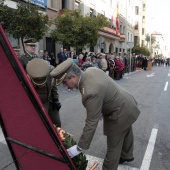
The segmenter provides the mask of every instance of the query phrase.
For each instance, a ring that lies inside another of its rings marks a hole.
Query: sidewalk
[[[125,75],[123,76],[125,76],[138,72],[143,70],[144,69],[140,68],[137,67],[135,71],[123,74]]]

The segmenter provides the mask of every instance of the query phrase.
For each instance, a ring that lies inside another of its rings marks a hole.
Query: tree
[[[146,34],[145,39],[147,42],[147,47],[149,47],[150,43],[150,34]],[[155,43],[156,40],[155,37],[151,36],[151,45]]]
[[[147,46],[148,47],[150,43],[150,36],[151,35],[147,34],[146,33],[145,40],[147,43],[146,47]]]
[[[39,12],[38,7],[33,5],[29,3],[18,3],[17,5],[17,9],[12,9],[5,5],[1,8],[0,13],[0,22],[3,23],[3,27],[5,30],[7,32],[13,35],[13,37],[18,39],[21,38],[22,44],[23,46],[23,39],[34,38],[38,40],[42,39],[42,38],[48,30],[49,29],[48,22],[49,24],[49,19],[47,15]]]
[[[83,49],[86,45],[87,47],[94,46],[97,44],[98,34],[98,30],[103,28],[104,27],[109,25],[109,22],[106,17],[102,15],[98,15],[97,17],[91,17],[88,15],[84,16],[80,13],[81,12],[76,10],[72,11],[68,10],[64,10],[62,14],[59,15],[55,21],[56,29],[55,29],[51,32],[51,36],[55,41],[65,45],[74,47],[78,49]]]
[[[138,43],[132,50],[132,52],[136,54],[137,55],[141,54],[146,56],[150,56],[150,52],[149,52],[148,48],[144,47],[140,47],[140,46]]]

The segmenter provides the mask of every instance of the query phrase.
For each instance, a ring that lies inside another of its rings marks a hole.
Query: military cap
[[[33,38],[31,38],[24,41],[24,43],[28,45],[36,45],[37,40]]]
[[[29,61],[26,67],[26,70],[32,81],[35,85],[41,85],[45,84],[47,80],[47,76],[48,76],[50,72],[50,68],[48,63],[44,60],[37,58],[32,59],[34,60]]]
[[[13,49],[18,52],[20,51],[20,48],[18,46],[14,46]]]
[[[73,60],[70,58],[66,60],[57,66],[50,74],[52,77],[56,78],[56,81],[57,85],[61,84],[64,79],[69,71],[71,67],[73,64]]]

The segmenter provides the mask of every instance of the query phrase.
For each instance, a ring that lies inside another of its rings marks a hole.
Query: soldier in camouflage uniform
[[[54,67],[50,65],[45,61],[41,59],[37,58],[32,59],[34,60],[29,61],[26,67],[27,74],[29,75],[30,79],[33,84],[35,89],[38,94],[48,113],[53,123],[56,127],[61,127],[61,123],[60,118],[59,111],[61,107],[61,105],[59,101],[58,88],[57,90],[56,80],[50,76],[50,72],[54,69]]]
[[[25,70],[26,68],[26,64],[27,66],[28,61],[30,61],[35,58],[39,58],[38,57],[35,53],[36,41],[37,43],[36,39],[29,39],[25,41],[24,40],[25,50],[25,54],[24,54],[19,58],[24,68]]]

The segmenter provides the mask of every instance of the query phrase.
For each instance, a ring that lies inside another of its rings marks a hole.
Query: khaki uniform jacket
[[[104,125],[104,135],[109,136],[107,137],[117,135],[132,125],[137,119],[140,112],[137,106],[137,103],[131,94],[129,94],[126,90],[121,87],[101,70],[93,67],[86,69],[86,71],[82,73],[81,79],[79,84],[79,88],[82,95],[82,102],[87,112],[87,116],[84,129],[78,143],[78,146],[83,149],[88,149],[92,140],[94,134],[101,116],[103,116]]]

